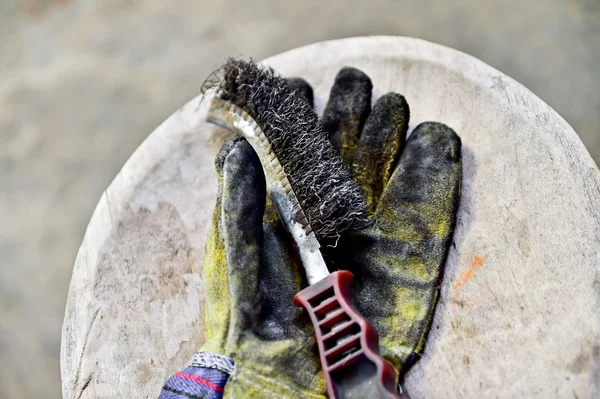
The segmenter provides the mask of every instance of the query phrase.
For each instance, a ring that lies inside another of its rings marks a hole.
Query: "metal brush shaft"
[[[272,150],[268,139],[261,128],[251,116],[241,108],[230,102],[214,97],[211,101],[207,117],[208,121],[233,131],[245,137],[260,159],[266,178],[268,192],[276,207],[282,222],[298,246],[299,253],[309,284],[313,284],[328,276],[329,272],[320,251],[320,245],[295,195],[285,172],[276,155]]]

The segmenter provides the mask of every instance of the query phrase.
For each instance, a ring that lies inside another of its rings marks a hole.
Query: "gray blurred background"
[[[250,56],[259,59],[302,45],[329,39],[376,34],[413,36],[450,46],[479,58],[525,85],[551,106],[575,128],[595,160],[600,162],[600,0],[477,0],[363,0],[275,1],[161,0],[0,0],[0,398],[60,398],[59,352],[61,325],[73,261],[88,221],[101,194],[136,147],[166,117],[197,94],[202,80],[227,56]]]

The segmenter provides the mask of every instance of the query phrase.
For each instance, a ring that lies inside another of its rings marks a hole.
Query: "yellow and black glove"
[[[337,75],[322,121],[327,132],[363,190],[371,208],[372,225],[366,229],[341,235],[336,246],[322,250],[331,270],[344,269],[354,273],[353,299],[358,310],[379,332],[380,352],[402,374],[422,352],[437,300],[443,267],[452,236],[460,190],[461,173],[460,138],[448,127],[438,123],[420,124],[406,140],[410,110],[403,96],[391,93],[381,97],[371,111],[371,81],[365,74],[353,68],[345,68]],[[313,332],[307,315],[293,304],[293,296],[307,285],[304,273],[272,204],[265,197],[265,182],[260,162],[245,139],[237,138],[225,143],[216,161],[219,184],[219,194],[206,247],[205,269],[207,341],[189,368],[170,378],[162,393],[186,392],[202,398],[325,398],[326,392]],[[312,103],[312,88],[301,79],[290,79],[289,83]]]

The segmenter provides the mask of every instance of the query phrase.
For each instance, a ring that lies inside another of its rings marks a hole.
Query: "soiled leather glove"
[[[339,150],[345,162],[364,191],[369,204],[373,225],[366,229],[341,235],[336,247],[323,249],[330,269],[343,269],[351,271],[355,276],[352,295],[356,309],[378,330],[381,355],[390,361],[402,375],[422,354],[438,298],[442,275],[455,224],[461,184],[461,140],[452,129],[440,123],[428,122],[418,125],[407,140],[409,107],[404,97],[393,92],[382,96],[371,110],[372,85],[368,76],[354,68],[344,68],[337,75],[322,120],[332,142]],[[296,79],[293,83],[308,99],[312,98],[312,90],[306,82]]]

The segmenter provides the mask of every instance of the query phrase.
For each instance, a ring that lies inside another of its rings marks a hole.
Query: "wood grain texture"
[[[449,255],[441,295],[424,357],[407,375],[406,388],[413,398],[546,397],[600,397],[600,173],[572,128],[554,111],[520,84],[476,59],[454,50],[416,39],[393,37],[370,37],[320,43],[283,53],[264,61],[286,76],[303,76],[314,87],[317,110],[321,114],[336,73],[345,64],[360,68],[372,78],[375,89],[374,100],[390,90],[405,94],[411,108],[411,131],[420,121],[442,121],[456,130],[463,140],[464,177],[457,228]],[[185,366],[204,338],[202,271],[203,246],[217,187],[212,162],[224,133],[203,122],[207,106],[196,97],[156,129],[129,160],[102,197],[88,227],[74,267],[63,328],[61,364],[64,398],[119,397],[143,398],[156,397],[167,375]]]

